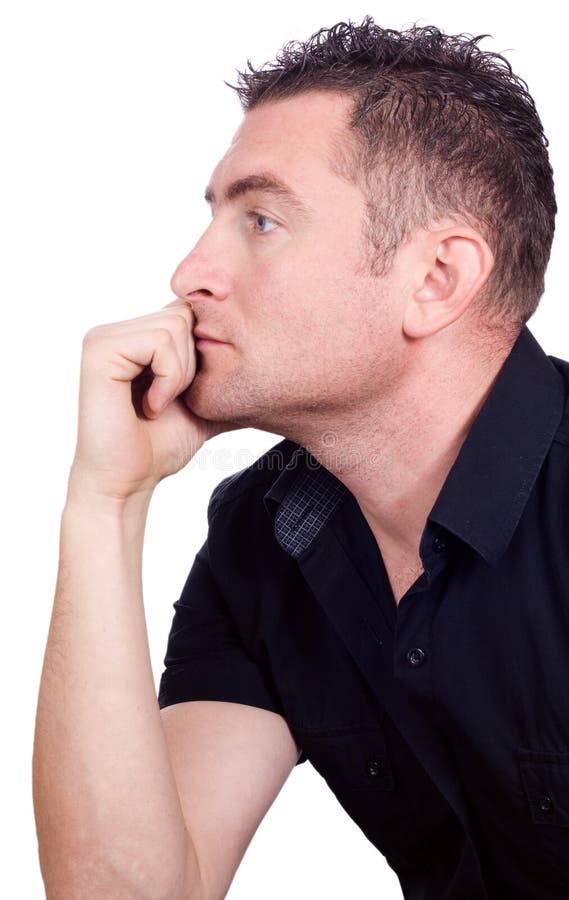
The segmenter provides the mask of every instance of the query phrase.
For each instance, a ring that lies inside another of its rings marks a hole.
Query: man
[[[40,691],[34,760],[34,795],[43,875],[50,897],[223,898],[254,832],[295,764],[309,758],[355,821],[396,871],[407,900],[569,897],[569,652],[567,520],[569,419],[566,410],[569,365],[546,356],[526,327],[543,291],[556,210],[547,144],[533,101],[503,58],[432,28],[385,31],[367,17],[360,26],[342,24],[284,49],[273,65],[239,76],[245,118],[205,190],[213,221],[171,280],[177,299],[153,315],[91,329],[83,343],[77,447],[62,521],[60,570]],[[211,435],[247,425],[282,433],[285,438],[253,465],[220,483],[209,502],[209,533],[177,601],[157,707],[142,605],[141,564],[145,518],[156,483],[180,469]]]

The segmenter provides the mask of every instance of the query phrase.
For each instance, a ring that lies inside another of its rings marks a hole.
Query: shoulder
[[[249,466],[223,479],[214,489],[210,498],[207,515],[209,524],[220,510],[230,504],[246,505],[260,494],[265,493],[290,461],[292,457],[299,449],[299,445],[288,439],[284,439],[272,447]]]

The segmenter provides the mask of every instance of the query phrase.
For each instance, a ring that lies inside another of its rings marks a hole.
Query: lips
[[[199,339],[210,340],[222,343],[225,341],[222,341],[216,337],[201,331],[200,329],[195,329],[193,333],[194,338]]]

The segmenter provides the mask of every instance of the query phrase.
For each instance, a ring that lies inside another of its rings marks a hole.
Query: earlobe
[[[441,234],[431,234],[422,256],[424,276],[421,283],[409,299],[402,324],[404,333],[411,338],[420,338],[434,334],[456,321],[471,304],[486,282],[494,265],[493,254],[483,237],[471,228],[452,228],[441,241]]]

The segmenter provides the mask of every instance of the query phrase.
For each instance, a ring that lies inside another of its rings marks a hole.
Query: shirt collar
[[[512,537],[560,423],[565,406],[565,387],[563,379],[528,328],[524,326],[503,365],[492,389],[474,422],[448,475],[429,517],[471,545],[488,563],[495,564],[505,551]]]
[[[490,392],[469,431],[428,518],[451,532],[474,548],[488,563],[495,564],[507,548],[560,423],[565,404],[565,386],[562,378],[528,328],[524,326],[503,365]],[[288,441],[292,451],[289,461],[264,497],[265,506],[274,518],[275,535],[280,545],[292,556],[298,557],[307,549],[350,492],[341,482],[301,446]]]
[[[304,448],[291,442],[293,450],[290,460],[264,497],[265,506],[274,519],[275,537],[284,550],[294,557],[299,557],[310,545],[350,492],[333,474],[323,466]]]

